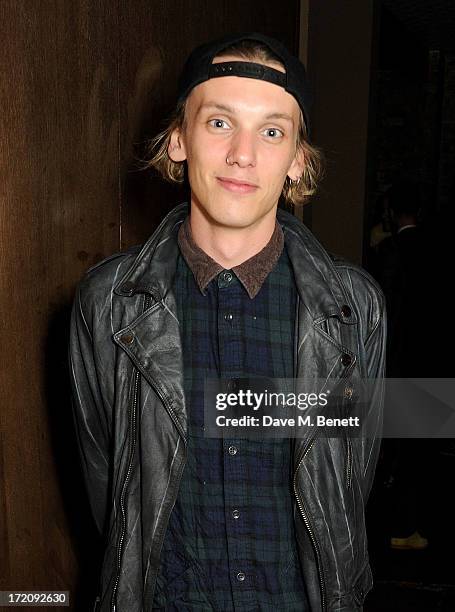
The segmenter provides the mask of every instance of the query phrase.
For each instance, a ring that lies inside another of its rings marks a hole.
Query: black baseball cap
[[[310,132],[309,109],[312,101],[312,97],[305,68],[302,62],[288,51],[284,44],[276,39],[257,32],[228,34],[221,38],[203,44],[195,48],[188,57],[181,72],[178,83],[178,103],[183,102],[194,87],[208,79],[225,76],[238,76],[263,80],[281,86],[296,99],[303,113],[308,133]],[[251,40],[265,44],[282,62],[286,71],[285,73],[262,64],[248,61],[236,61],[212,63],[215,56],[228,47],[244,40]]]

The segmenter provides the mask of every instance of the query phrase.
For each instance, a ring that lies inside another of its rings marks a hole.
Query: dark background
[[[186,196],[186,188],[176,189],[140,167],[147,139],[160,129],[172,107],[178,72],[187,53],[199,42],[233,30],[257,30],[278,37],[305,61],[314,88],[313,139],[327,156],[327,175],[313,203],[293,212],[305,221],[328,249],[369,267],[369,236],[379,196],[402,173],[420,183],[423,207],[422,218],[447,245],[451,244],[455,134],[455,66],[454,3],[401,0],[355,0],[341,3],[325,0],[252,1],[104,0],[3,0],[0,4],[2,42],[0,96],[0,319],[2,323],[0,441],[0,590],[70,590],[73,610],[88,610],[98,574],[99,545],[82,484],[72,426],[66,358],[69,315],[75,284],[87,268],[110,254],[146,240],[168,210]],[[390,551],[387,546],[387,498],[379,478],[368,509],[371,550],[376,585],[366,602],[365,610],[455,610],[455,579],[449,551],[453,545],[446,483],[450,488],[454,455],[439,455],[431,492],[426,486],[429,549],[420,552]],[[434,313],[421,313],[441,337],[442,348],[450,310],[448,299]]]

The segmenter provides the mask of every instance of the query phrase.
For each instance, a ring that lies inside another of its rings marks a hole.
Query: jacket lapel
[[[356,337],[357,318],[355,310],[330,256],[310,231],[293,216],[278,209],[277,218],[283,227],[286,245],[293,268],[299,302],[297,311],[295,361],[296,391],[332,394],[340,383],[349,378],[352,373],[358,358],[353,349],[353,342],[347,342],[348,338]],[[294,465],[297,466],[299,459],[310,440],[317,434],[317,429],[309,427],[303,430],[303,435],[297,439],[294,448]],[[313,415],[310,407],[305,415]],[[321,411],[319,407],[313,410]]]
[[[183,364],[181,340],[175,297],[172,288],[178,256],[177,232],[180,225],[189,212],[186,202],[173,209],[143,246],[131,266],[113,288],[114,293],[127,299],[138,293],[150,294],[153,299],[152,305],[138,317],[136,308],[131,308],[131,323],[112,334],[114,341],[129,355],[133,362],[161,399],[169,415],[185,441],[187,437],[187,412],[185,402],[183,379]]]
[[[183,364],[179,325],[176,315],[175,299],[171,291],[165,298],[154,304],[128,325],[114,334],[114,341],[129,355],[133,362],[161,399],[165,407],[185,441],[187,436],[187,415],[183,384]]]

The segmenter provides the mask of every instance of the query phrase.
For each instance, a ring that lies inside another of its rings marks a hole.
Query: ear
[[[171,135],[168,147],[168,154],[171,160],[175,162],[180,162],[186,160],[186,150],[183,137],[179,128],[175,128],[171,134]]]
[[[289,168],[287,175],[290,179],[294,181],[299,179],[302,175],[305,167],[305,154],[302,149],[298,148],[296,152],[295,156]]]

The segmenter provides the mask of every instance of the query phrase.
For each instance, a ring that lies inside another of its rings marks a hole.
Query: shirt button
[[[238,519],[240,516],[240,511],[236,509],[232,511],[232,516],[234,519]]]
[[[240,581],[244,581],[246,576],[245,577],[245,573],[242,572],[238,572],[236,576],[237,580]]]
[[[227,282],[225,283],[229,283],[231,282],[233,277],[232,278],[232,273],[228,272],[223,272],[222,277],[223,281]]]
[[[232,321],[233,319],[233,315],[231,313],[227,313],[224,315],[224,319],[227,321]]]
[[[236,455],[238,451],[237,447],[232,445],[230,447],[229,445],[228,451],[230,455]]]

